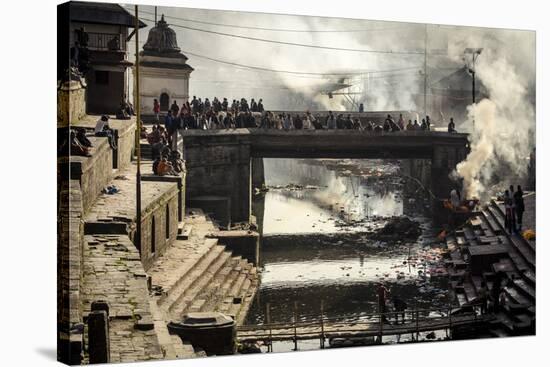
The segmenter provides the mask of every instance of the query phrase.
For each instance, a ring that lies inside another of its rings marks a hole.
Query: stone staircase
[[[152,290],[155,295],[156,303],[166,322],[173,320],[179,321],[187,312],[208,311],[219,311],[234,317],[238,324],[242,323],[251,303],[258,285],[258,276],[256,268],[250,263],[239,256],[235,256],[215,239],[204,237],[209,233],[218,230],[212,222],[201,210],[191,209],[186,218],[186,223],[192,227],[187,240],[178,240],[166,252],[147,272],[152,278]]]
[[[506,301],[503,309],[496,314],[496,319],[491,324],[490,333],[495,336],[523,335],[532,333],[531,327],[535,317],[536,303],[536,277],[535,250],[533,246],[519,235],[506,233],[504,226],[504,213],[498,204],[493,201],[479,212],[474,214],[464,227],[447,237],[447,245],[450,251],[446,263],[449,275],[452,291],[457,302],[460,307],[467,307],[476,301],[483,280],[487,285],[487,289],[491,289],[497,272],[503,272],[506,276],[503,283]],[[488,246],[490,245],[505,249],[507,255],[492,257],[491,270],[473,275],[468,248],[475,246]]]

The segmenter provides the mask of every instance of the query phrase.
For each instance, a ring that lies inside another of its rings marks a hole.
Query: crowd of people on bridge
[[[203,101],[194,95],[192,101],[183,103],[181,107],[174,100],[164,117],[164,126],[167,132],[169,141],[175,130],[183,129],[193,129],[208,130],[246,128],[254,128],[284,130],[312,130],[335,129],[348,129],[378,132],[415,131],[429,131],[433,128],[429,115],[420,121],[409,119],[407,122],[401,113],[396,121],[389,113],[383,122],[363,121],[356,115],[346,114],[335,114],[330,110],[327,115],[313,114],[309,110],[305,113],[274,113],[270,111],[265,111],[262,99],[257,102],[252,98],[249,104],[245,98],[234,100],[230,106],[226,97],[221,101],[215,96],[212,102],[207,98]],[[160,105],[155,98],[153,109],[158,122],[160,119]],[[448,127],[448,132],[456,132],[455,123],[451,117]]]

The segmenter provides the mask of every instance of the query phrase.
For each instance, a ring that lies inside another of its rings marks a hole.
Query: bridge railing
[[[268,347],[268,351],[272,351],[272,340],[293,340],[297,351],[297,343],[299,339],[320,339],[320,347],[323,348],[328,334],[360,334],[366,332],[370,335],[375,334],[381,343],[382,335],[388,334],[397,335],[412,333],[416,335],[417,341],[420,332],[428,330],[451,330],[453,326],[472,323],[483,320],[484,316],[480,313],[482,304],[471,304],[465,309],[450,306],[435,308],[418,308],[400,311],[377,312],[362,315],[356,318],[336,317],[325,317],[323,310],[323,304],[321,304],[321,314],[314,314],[300,315],[300,321],[298,317],[296,302],[291,322],[270,322],[270,305],[266,304],[266,323],[261,325],[246,325],[238,326],[237,329],[240,339],[245,339],[263,340]],[[385,326],[395,318],[395,322]]]

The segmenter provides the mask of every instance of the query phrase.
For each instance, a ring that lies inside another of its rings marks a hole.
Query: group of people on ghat
[[[153,160],[152,169],[153,173],[160,176],[169,175],[178,175],[184,171],[184,163],[179,152],[173,146],[169,135],[166,129],[161,124],[156,124],[152,126],[152,131],[147,134],[147,128],[142,127],[141,134],[141,138],[146,138],[151,147],[151,151]]]

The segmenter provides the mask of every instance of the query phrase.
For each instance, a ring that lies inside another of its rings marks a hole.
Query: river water
[[[446,276],[437,276],[441,271],[441,244],[434,240],[438,231],[431,216],[428,202],[417,191],[412,198],[405,190],[405,180],[401,175],[399,161],[373,160],[298,160],[264,159],[267,192],[256,194],[252,210],[256,213],[263,208],[263,217],[259,216],[261,239],[261,285],[246,320],[247,324],[266,324],[266,309],[269,304],[270,322],[290,322],[295,311],[299,320],[309,320],[319,316],[322,302],[325,317],[336,317],[351,320],[360,320],[377,311],[376,285],[382,281],[389,290],[392,296],[404,300],[410,308],[431,308],[448,305]],[[387,243],[372,239],[372,232],[385,225],[390,217],[404,215],[421,223],[422,234],[419,238],[411,241],[397,238]],[[299,349],[319,349],[319,341],[299,341]],[[293,348],[293,343],[274,343],[274,351],[287,351]],[[396,338],[385,338],[383,342],[396,342]],[[444,332],[436,334],[438,338],[446,336]]]

